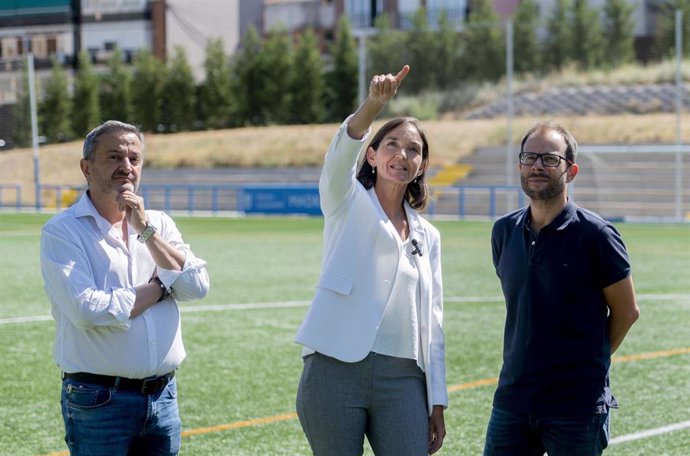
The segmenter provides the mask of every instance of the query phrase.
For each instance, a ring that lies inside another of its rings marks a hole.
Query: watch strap
[[[167,289],[158,276],[155,276],[150,279],[149,283],[154,282],[160,287],[162,293],[160,298],[159,298],[157,302],[159,302],[165,299],[170,296],[170,291]]]

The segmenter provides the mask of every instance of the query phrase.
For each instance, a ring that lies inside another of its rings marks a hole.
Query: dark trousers
[[[546,452],[551,456],[599,456],[608,445],[609,433],[609,413],[598,413],[590,416],[568,417],[542,417],[505,411],[494,407],[491,414],[487,431],[484,452],[484,456],[542,456]]]

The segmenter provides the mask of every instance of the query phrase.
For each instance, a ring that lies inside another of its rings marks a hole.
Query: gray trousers
[[[371,353],[361,362],[348,363],[317,353],[306,357],[297,395],[297,411],[301,425],[315,456],[361,456],[363,452],[364,435],[368,440],[376,456],[428,456],[428,418],[425,375],[414,360]]]

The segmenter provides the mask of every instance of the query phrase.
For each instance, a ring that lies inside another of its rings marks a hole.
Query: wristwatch
[[[149,283],[154,282],[158,285],[162,292],[162,294],[160,298],[159,298],[157,302],[158,302],[162,301],[170,296],[171,292],[167,289],[158,276],[153,276],[149,281]]]
[[[145,228],[142,232],[142,233],[137,236],[137,240],[143,244],[146,243],[157,230],[154,226],[147,222],[145,226]]]

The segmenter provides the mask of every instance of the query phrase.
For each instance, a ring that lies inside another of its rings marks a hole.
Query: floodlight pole
[[[682,220],[682,212],[683,200],[682,191],[683,167],[681,150],[682,136],[681,129],[682,101],[683,93],[682,70],[682,11],[679,9],[675,11],[675,37],[676,59],[676,119],[676,143],[675,166],[675,216],[678,221]]]
[[[507,100],[507,123],[506,127],[507,131],[506,146],[506,185],[508,188],[506,191],[506,213],[511,212],[513,208],[510,188],[513,184],[514,159],[512,139],[512,124],[514,115],[513,98],[513,55],[513,24],[512,20],[508,20],[505,24],[506,30],[506,64],[507,86],[507,92],[506,96]]]
[[[37,211],[41,209],[41,194],[39,150],[38,135],[36,99],[35,86],[34,57],[32,52],[29,52],[27,56],[28,74],[28,83],[31,123],[31,130],[33,154],[35,193],[35,206]]]
[[[367,62],[366,43],[367,37],[375,35],[378,31],[373,28],[367,28],[363,29],[356,29],[353,33],[358,40],[358,100],[360,105],[363,102],[367,95]]]

